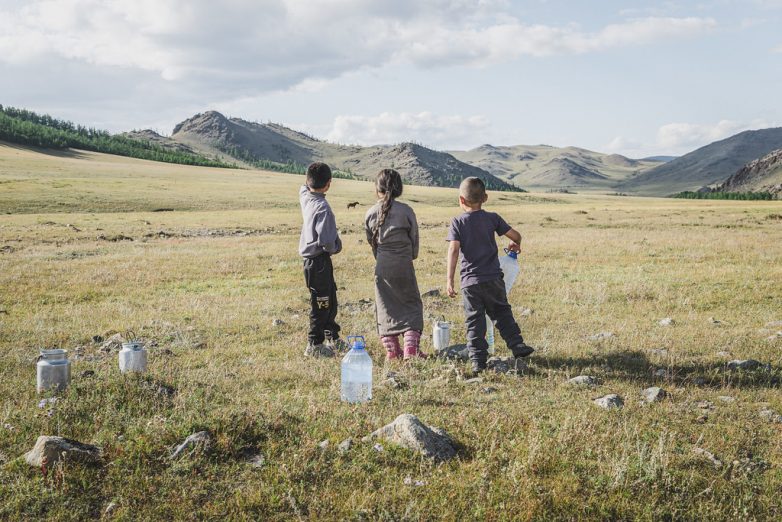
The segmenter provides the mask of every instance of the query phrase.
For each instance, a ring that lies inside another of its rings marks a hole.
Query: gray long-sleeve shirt
[[[342,243],[338,233],[334,214],[325,198],[325,193],[311,192],[307,186],[302,186],[299,193],[303,222],[299,246],[300,255],[305,258],[314,258],[324,253],[333,254],[339,253],[342,248]]]

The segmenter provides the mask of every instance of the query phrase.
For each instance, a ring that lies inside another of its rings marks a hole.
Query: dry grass
[[[109,501],[117,504],[115,515],[130,519],[546,519],[774,519],[782,514],[778,493],[782,483],[780,428],[757,415],[766,405],[782,413],[779,391],[782,338],[770,340],[764,324],[782,319],[782,225],[766,216],[779,213],[779,203],[666,200],[574,195],[491,194],[490,205],[524,234],[522,273],[510,299],[517,311],[530,307],[535,313],[520,320],[526,340],[539,348],[527,377],[487,376],[485,385],[465,385],[440,361],[421,362],[401,369],[411,387],[400,391],[376,388],[373,403],[355,407],[338,402],[338,360],[313,361],[302,358],[308,303],[296,249],[300,219],[296,193],[302,178],[292,175],[173,166],[85,153],[63,158],[0,145],[0,311],[0,486],[0,518],[80,519],[100,516]],[[356,303],[372,296],[372,259],[361,229],[363,213],[374,197],[368,183],[336,180],[329,196],[344,234],[345,252],[335,258],[344,332],[368,334],[379,381],[385,366],[372,326],[373,311]],[[364,435],[405,411],[446,429],[461,445],[459,459],[439,466],[391,446],[381,453],[361,444],[344,457],[333,449],[341,439]],[[422,250],[416,267],[422,291],[444,286],[445,225],[456,212],[454,190],[405,187],[422,225]],[[67,467],[45,477],[19,459],[40,434],[61,435],[100,445],[106,458],[101,468]],[[92,356],[73,362],[73,385],[51,411],[37,407],[33,358],[42,346],[58,346]],[[102,357],[90,338],[131,328],[160,345],[152,350],[149,376],[142,379],[118,376],[116,356]],[[166,459],[171,446],[198,429],[209,429],[217,438],[212,450],[175,463]],[[424,299],[428,319],[442,316],[461,324],[461,302],[437,297]],[[719,351],[772,364],[772,371],[728,372]],[[607,392],[623,395],[626,405],[622,411],[600,411],[590,400]],[[671,399],[651,406],[640,403],[640,390],[653,384],[667,388]],[[573,389],[565,380],[585,372],[603,380],[597,389]],[[696,445],[711,451],[726,464],[718,471],[691,452]],[[744,458],[769,464],[768,470],[745,474],[731,462]],[[242,461],[247,451],[264,453],[266,465],[258,470]],[[178,392],[171,398],[156,394],[146,380],[172,385]],[[614,338],[597,344],[587,337],[601,331],[613,331]],[[422,488],[403,484],[407,476],[427,482]],[[663,316],[676,319],[673,328],[657,325]],[[715,404],[708,412],[695,405],[704,399]],[[323,438],[333,442],[330,451],[316,448]],[[360,201],[364,208],[345,210],[348,201]],[[103,239],[121,235],[135,240],[114,242]],[[287,325],[273,328],[272,318],[282,318]]]

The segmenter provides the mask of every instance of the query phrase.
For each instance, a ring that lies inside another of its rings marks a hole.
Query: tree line
[[[54,149],[72,148],[149,160],[180,164],[212,167],[235,168],[235,165],[212,159],[197,154],[171,149],[149,141],[120,135],[113,135],[106,131],[77,125],[69,121],[57,119],[49,115],[41,115],[31,111],[0,105],[0,140],[23,145]]]
[[[672,196],[673,198],[692,199],[723,200],[771,200],[775,199],[773,194],[769,192],[704,192],[684,191]]]

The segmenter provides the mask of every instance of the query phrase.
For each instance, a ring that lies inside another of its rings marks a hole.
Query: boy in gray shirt
[[[467,343],[473,371],[480,372],[486,368],[488,352],[485,315],[495,322],[497,329],[518,362],[534,352],[533,348],[525,344],[520,329],[513,316],[511,307],[508,302],[502,272],[500,268],[495,235],[508,237],[512,242],[509,248],[518,252],[521,235],[504,221],[498,214],[484,211],[481,207],[488,199],[483,181],[476,177],[464,178],[460,186],[459,204],[464,213],[452,219],[447,238],[449,245],[447,263],[447,294],[455,298],[454,279],[459,252],[462,252],[461,275],[461,286],[466,317]],[[520,368],[524,363],[515,365]]]
[[[304,276],[311,298],[310,325],[305,356],[334,356],[333,351],[323,344],[325,339],[325,331],[330,331],[336,346],[341,346],[345,344],[339,337],[340,326],[336,322],[337,307],[336,284],[334,280],[331,256],[339,253],[343,246],[337,230],[334,213],[325,198],[325,193],[329,190],[332,177],[331,169],[324,163],[317,162],[309,165],[306,176],[306,186],[302,186],[299,192],[303,221],[299,245],[299,251],[304,261]]]

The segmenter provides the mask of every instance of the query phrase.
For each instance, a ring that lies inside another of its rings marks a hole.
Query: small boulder
[[[700,409],[702,409],[709,410],[714,409],[714,405],[711,401],[705,400],[696,403],[696,407]]]
[[[113,351],[119,351],[122,347],[122,345],[125,341],[121,334],[117,333],[108,338],[102,345],[100,348],[100,352],[109,353]]]
[[[256,453],[248,456],[245,461],[253,468],[262,468],[265,464],[265,456],[261,453]]]
[[[765,408],[759,412],[760,417],[766,420],[771,423],[782,424],[782,416],[771,409]]]
[[[362,440],[367,441],[379,439],[410,449],[436,461],[443,461],[448,460],[456,456],[456,449],[450,437],[442,430],[425,425],[416,416],[409,414],[401,414],[393,422],[369,434]]]
[[[487,362],[487,371],[492,371],[496,373],[501,373],[505,374],[510,373],[520,373],[526,369],[526,361],[520,358],[516,359],[512,357],[503,358],[497,357],[491,357]]]
[[[35,467],[50,467],[60,461],[71,463],[98,464],[101,460],[100,449],[96,446],[57,436],[39,436],[33,449],[25,454],[25,459],[28,464]]]
[[[604,409],[610,410],[611,409],[619,409],[623,408],[624,403],[622,398],[616,394],[609,394],[602,397],[598,398],[593,401],[596,405]]]
[[[272,322],[272,326],[275,327],[285,326],[283,325],[287,324],[282,320],[278,318],[274,318]]]
[[[676,325],[675,324],[675,322],[672,318],[668,317],[667,317],[662,319],[657,323],[661,326],[667,327]]]
[[[469,352],[465,344],[456,344],[458,345],[453,345],[446,348],[435,353],[437,356],[446,359],[462,361],[466,362],[469,358]]]
[[[328,439],[325,439],[318,444],[318,446],[321,450],[325,450],[329,448],[330,443]]]
[[[698,456],[709,462],[715,469],[720,469],[722,466],[722,462],[716,458],[714,454],[704,449],[699,447],[693,448],[693,453]]]
[[[338,445],[338,452],[341,454],[345,454],[349,452],[353,445],[353,440],[352,438],[348,438],[344,440]]]
[[[594,341],[601,341],[610,339],[616,336],[611,332],[605,331],[591,336],[589,336],[589,340]]]
[[[642,391],[643,400],[648,403],[652,403],[661,401],[667,397],[667,392],[663,389],[659,387],[650,387]]]
[[[104,338],[100,335],[93,335],[91,339],[93,343],[98,344],[103,342],[104,340]]]
[[[335,356],[334,350],[328,346],[323,344],[319,344],[315,345],[310,344],[305,348],[304,355],[305,357],[322,358],[331,358]]]
[[[568,380],[567,382],[572,385],[579,386],[597,386],[598,382],[597,378],[591,376],[585,375],[579,375]]]
[[[212,443],[213,439],[211,435],[208,431],[200,431],[190,435],[180,444],[174,449],[171,455],[172,460],[182,456],[189,450],[188,454],[192,454],[198,449],[207,449]]]
[[[520,312],[520,316],[523,317],[527,317],[531,316],[534,312],[534,310],[530,308],[525,308]]]
[[[748,359],[746,360],[733,360],[728,362],[727,365],[728,369],[733,370],[755,370],[760,368],[763,366],[761,362],[753,359]]]

